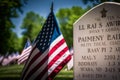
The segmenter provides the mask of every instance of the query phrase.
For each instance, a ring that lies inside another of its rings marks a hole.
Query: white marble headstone
[[[99,5],[98,5],[90,10],[81,17],[74,23],[73,27],[74,47],[74,80],[120,80],[120,4],[118,3],[108,2],[106,2]]]

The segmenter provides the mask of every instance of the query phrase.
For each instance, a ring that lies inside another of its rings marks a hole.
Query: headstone
[[[120,80],[120,4],[111,2],[105,2],[93,8],[86,13],[75,22],[73,26],[74,26],[73,34],[74,36],[74,80]]]

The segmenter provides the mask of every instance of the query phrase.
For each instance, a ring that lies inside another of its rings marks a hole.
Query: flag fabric
[[[27,47],[31,46],[31,43],[29,39],[27,39],[27,41],[24,47],[24,49],[29,48]]]
[[[1,63],[4,57],[0,55],[0,63]]]
[[[27,40],[27,41],[21,54],[18,58],[18,62],[17,60],[18,64],[20,64],[25,63],[28,58],[29,55],[32,48],[30,41],[31,40]]]
[[[50,14],[49,14],[47,19],[41,31],[38,35],[36,39],[30,54],[29,58],[26,63],[22,72],[21,80],[53,80],[55,76],[67,63],[71,58],[71,54],[70,56],[69,50],[65,41],[61,33],[59,28],[53,11],[52,10]]]
[[[73,49],[72,47],[70,50],[71,58],[71,59],[67,64],[67,70],[71,70],[73,67],[73,52],[74,54]]]
[[[0,66],[1,66],[4,58],[5,57],[0,55]]]

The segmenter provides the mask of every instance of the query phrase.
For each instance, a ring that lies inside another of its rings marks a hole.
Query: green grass
[[[23,68],[23,65],[11,65],[9,66],[3,66],[5,67],[0,66],[0,80],[20,80],[20,76]],[[62,69],[54,79],[55,80],[73,80],[73,71],[72,70],[68,71],[65,71],[65,67],[64,69]]]
[[[12,65],[10,66],[3,66],[5,67],[0,66],[0,80],[20,80],[20,76],[23,66],[24,65]]]
[[[62,70],[61,70],[55,78],[54,80],[73,80],[73,71],[72,70],[68,71],[65,71],[64,69]]]

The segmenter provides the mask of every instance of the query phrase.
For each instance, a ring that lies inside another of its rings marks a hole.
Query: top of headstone
[[[106,15],[107,11],[104,7],[107,7],[107,5],[113,6],[111,5],[116,6],[120,6],[120,3],[114,2],[105,2],[103,3],[102,3],[94,7],[88,11],[77,20],[75,22],[73,25],[74,25],[82,18],[87,15],[87,14],[95,9],[97,9],[103,7],[103,8],[101,11],[102,16],[100,16],[104,18]],[[112,8],[111,6],[110,8]],[[95,14],[94,13],[94,15],[95,15]]]

